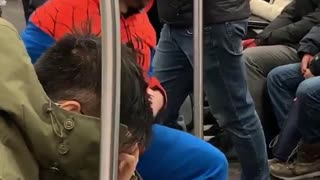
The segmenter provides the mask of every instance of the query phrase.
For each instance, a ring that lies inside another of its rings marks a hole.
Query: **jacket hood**
[[[28,55],[17,31],[10,23],[0,18],[0,37],[1,41],[0,56],[0,66],[2,69],[0,72],[0,112],[7,114],[21,132],[28,147],[39,165],[40,169],[55,170],[69,179],[98,179],[99,171],[100,125],[100,119],[65,111],[56,106],[47,96],[38,80],[30,59]]]

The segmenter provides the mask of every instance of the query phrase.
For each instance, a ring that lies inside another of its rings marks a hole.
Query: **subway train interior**
[[[0,82],[0,180],[178,180],[320,180],[320,0],[123,0],[0,0]]]

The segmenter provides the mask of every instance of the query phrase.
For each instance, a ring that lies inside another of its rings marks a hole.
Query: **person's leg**
[[[300,69],[301,66],[299,62],[295,64],[291,64],[278,67],[274,69],[268,74],[267,83],[268,90],[270,99],[272,103],[272,107],[276,116],[277,121],[278,125],[281,130],[279,136],[275,138],[275,143],[272,143],[273,152],[273,156],[279,160],[283,161],[287,161],[291,153],[293,152],[299,141],[301,136],[297,128],[298,120],[296,116],[298,112],[296,111],[299,106],[299,102],[294,103],[295,95],[296,90],[299,85],[304,79]],[[273,166],[278,166],[276,165],[270,165]]]
[[[273,117],[270,112],[272,112],[270,103],[268,100],[266,88],[266,79],[269,72],[274,68],[283,65],[299,62],[299,58],[295,49],[282,45],[277,45],[273,46],[264,46],[249,48],[244,51],[244,56],[245,60],[248,83],[249,90],[252,97],[255,103],[256,110],[259,116],[263,126],[266,138],[267,143],[271,142],[270,141],[277,132],[274,132],[276,128],[274,127],[276,124]]]
[[[288,114],[293,104],[293,100],[295,99],[295,93],[299,85],[304,79],[303,75],[301,73],[301,66],[299,62],[295,64],[291,64],[278,67],[274,69],[269,73],[267,81],[267,85],[270,99],[272,103],[273,109],[277,119],[279,127],[282,128],[284,122],[286,122],[288,118]]]
[[[285,123],[284,123],[279,135],[274,139],[274,143],[270,144],[273,151],[273,155],[274,159],[271,161],[274,162],[281,163],[279,162],[285,163],[290,159],[292,154],[294,153],[295,149],[298,145],[301,138],[301,134],[298,129],[299,113],[300,104],[298,100],[295,100],[292,105],[291,109],[288,114],[288,118]],[[273,166],[274,163],[269,163],[270,167]]]
[[[297,161],[290,165],[286,164],[279,164],[275,167],[271,167],[271,173],[272,175],[281,179],[291,179],[300,180],[316,177],[320,178],[320,111],[320,77],[316,77],[305,80],[301,83],[298,88],[296,94],[298,100],[300,104],[298,111],[299,113],[298,128],[302,136],[302,142],[299,146],[297,154]]]
[[[302,135],[302,140],[306,143],[311,144],[316,143],[320,143],[320,78],[318,75],[317,77],[311,78],[304,81],[300,84],[296,94],[297,98],[301,101],[301,107],[300,109],[301,113],[299,116],[300,118],[299,125]]]
[[[252,99],[248,91],[245,76],[244,64],[242,57],[242,46],[241,48],[242,39],[245,35],[246,21],[218,24],[204,28],[204,84],[209,103],[213,114],[217,119],[220,126],[227,130],[230,134],[239,157],[243,172],[243,179],[252,180],[260,180],[269,179],[269,174],[266,153],[266,147],[262,128],[255,111]],[[191,60],[193,60],[193,32],[192,28],[186,29],[182,29],[174,28],[171,32],[180,47]]]
[[[260,180],[269,179],[269,175],[265,141],[261,124],[255,110],[254,104],[247,87],[245,72],[245,68],[242,53],[242,39],[246,33],[247,21],[243,21],[229,22],[222,24],[213,25],[205,34],[204,39],[205,43],[204,54],[204,80],[205,88],[212,111],[221,126],[230,134],[239,158],[242,168],[242,179],[251,180]]]
[[[163,180],[167,179],[178,180],[202,180],[206,179],[219,180],[224,180],[228,179],[228,164],[224,155],[216,148],[204,141],[184,132],[173,129],[160,125],[154,125],[152,137],[150,145],[140,158],[138,166],[138,172],[140,173],[144,180]]]
[[[161,37],[158,44],[154,58],[153,69],[154,67],[154,74],[159,80],[166,91],[168,100],[166,108],[164,112],[159,115],[159,120],[169,127],[178,128],[177,124],[177,120],[179,115],[179,110],[182,104],[186,98],[192,90],[193,78],[193,70],[191,65],[187,57],[176,42],[173,33],[169,25],[164,25],[161,33]]]

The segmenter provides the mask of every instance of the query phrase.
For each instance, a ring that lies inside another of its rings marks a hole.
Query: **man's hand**
[[[304,74],[304,78],[307,79],[314,77],[316,77],[311,73],[310,69],[307,69],[305,73]]]
[[[164,105],[164,97],[160,91],[158,90],[153,90],[149,88],[148,87],[147,92],[150,96],[151,108],[152,108],[154,117],[158,116],[157,115]]]
[[[301,66],[301,73],[304,74],[305,74],[308,68],[309,63],[312,61],[313,57],[313,56],[309,54],[305,54],[302,59]]]
[[[256,47],[257,46],[255,42],[255,39],[248,39],[243,41],[242,40],[242,44],[244,49],[252,47]]]
[[[128,153],[121,153],[119,154],[118,174],[118,180],[130,180],[136,169],[137,163],[138,165],[139,155],[139,150],[138,145],[136,145],[132,148],[132,152]]]

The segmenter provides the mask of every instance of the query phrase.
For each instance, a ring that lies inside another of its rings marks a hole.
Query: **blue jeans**
[[[243,170],[242,179],[251,180],[260,180],[269,179],[269,175],[265,142],[264,136],[259,118],[257,117],[252,99],[248,91],[242,54],[242,39],[246,33],[247,21],[230,22],[209,26],[204,29],[204,87],[212,112],[218,121],[219,125],[229,132],[235,146]],[[162,30],[161,35],[154,60],[154,74],[160,81],[167,93],[168,101],[166,110],[162,115],[162,119],[171,120],[175,121],[178,117],[178,112],[181,105],[187,96],[192,92],[193,86],[193,28],[181,28],[165,25]]]
[[[222,152],[206,142],[191,135],[185,132],[159,125],[154,125],[153,127],[151,143],[150,145],[140,158],[138,165],[138,171],[145,180],[204,180],[208,179],[213,180],[224,180],[228,179],[228,164],[226,159]]]
[[[277,118],[279,126],[282,127],[285,122],[289,120],[288,117],[288,112],[292,109],[293,105],[293,100],[296,96],[299,103],[297,126],[302,136],[304,143],[312,144],[315,143],[320,143],[320,78],[319,76],[307,79],[305,79],[301,73],[300,68],[301,67],[300,62],[296,64],[292,64],[278,67],[269,73],[267,82],[268,86],[268,89],[273,106],[275,114]]]

